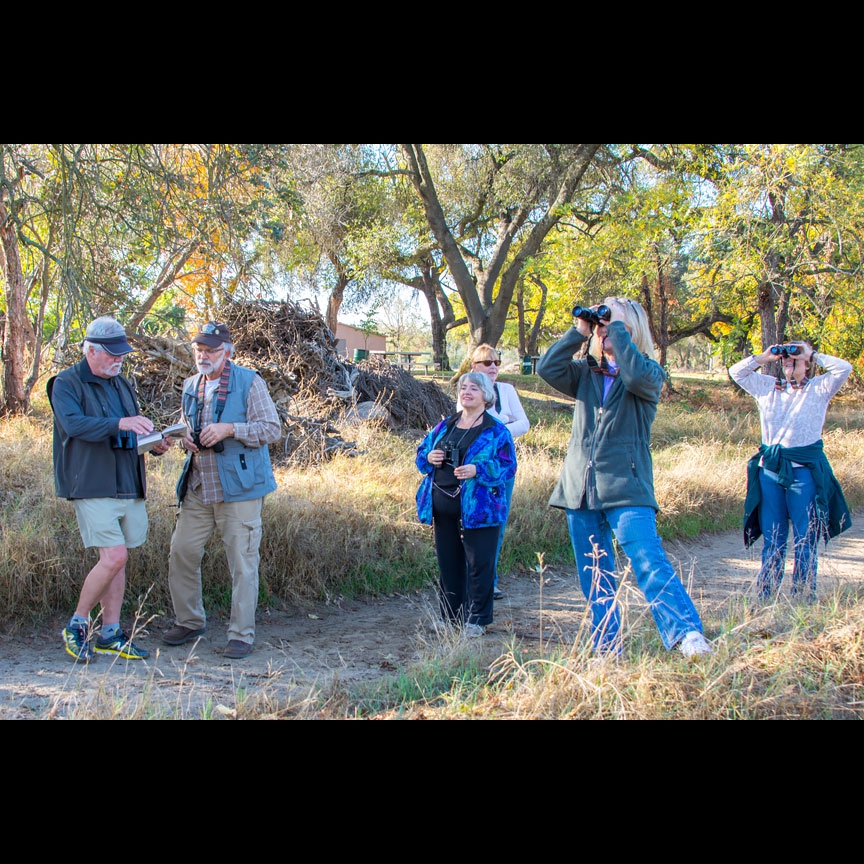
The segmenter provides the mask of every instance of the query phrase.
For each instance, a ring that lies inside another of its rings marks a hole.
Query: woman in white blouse
[[[806,603],[817,600],[818,541],[830,540],[851,527],[851,513],[825,453],[822,437],[829,403],[844,385],[854,368],[845,360],[816,352],[806,341],[771,347],[759,356],[747,357],[730,369],[731,378],[758,401],[762,431],[762,444],[758,453],[748,463],[747,499],[745,505],[745,544],[749,547],[764,535],[763,563],[758,580],[758,595],[761,602],[773,602],[777,597],[785,572],[790,520],[795,538],[792,598]],[[762,372],[780,362],[780,375],[776,377]],[[817,374],[820,366],[826,374]]]
[[[523,436],[530,430],[531,426],[516,390],[512,385],[498,381],[502,361],[500,352],[488,344],[484,344],[477,347],[471,355],[471,371],[487,375],[492,381],[496,395],[496,404],[487,413],[502,422],[510,432],[514,441]],[[500,590],[497,566],[507,525],[506,520],[500,530],[499,542],[496,556],[495,599],[502,600],[505,594]],[[515,478],[507,484],[508,518],[515,484]]]

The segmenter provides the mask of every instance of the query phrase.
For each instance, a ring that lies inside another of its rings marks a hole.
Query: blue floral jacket
[[[517,462],[512,435],[506,427],[487,413],[479,436],[467,453],[463,464],[474,464],[477,468],[477,477],[462,484],[462,522],[465,530],[474,530],[499,526],[506,522],[508,510],[506,484],[516,476]],[[462,415],[458,414],[440,423],[431,431],[418,449],[416,465],[424,476],[416,496],[419,521],[427,525],[433,524],[433,482],[436,469],[428,461],[428,456],[446,436]]]

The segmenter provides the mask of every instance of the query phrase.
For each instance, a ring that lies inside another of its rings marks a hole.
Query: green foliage
[[[694,335],[711,343],[722,360],[731,363],[776,334],[807,340],[854,363],[858,380],[864,371],[861,291],[864,149],[858,144],[602,144],[586,167],[580,161],[584,145],[464,144],[437,145],[91,144],[0,144],[0,177],[21,259],[25,311],[9,327],[35,322],[35,332],[25,327],[25,347],[32,355],[42,343],[75,344],[91,316],[108,312],[152,334],[182,330],[188,320],[215,314],[224,298],[329,291],[333,310],[345,305],[360,314],[389,301],[395,283],[420,291],[423,267],[441,283],[435,303],[436,326],[469,346],[482,331],[514,350],[539,319],[541,350],[569,326],[572,307],[616,294],[640,299],[650,309],[657,339],[664,346]],[[421,147],[440,207],[440,225],[408,178],[408,150]],[[500,302],[520,285],[522,313]],[[578,185],[566,185],[567,172],[587,168]],[[453,329],[462,315],[471,319],[470,328]],[[24,356],[20,369],[30,369],[32,357]],[[0,310],[10,305],[4,291]]]
[[[356,711],[360,717],[372,716],[388,711],[398,711],[403,706],[427,705],[431,707],[439,707],[453,703],[455,693],[460,701],[469,703],[480,695],[489,682],[489,673],[479,654],[455,646],[450,650],[445,650],[443,655],[418,664],[408,673],[399,674],[384,683],[358,687],[353,695]]]

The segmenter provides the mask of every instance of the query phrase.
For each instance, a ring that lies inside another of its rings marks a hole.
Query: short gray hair
[[[481,390],[483,394],[486,408],[490,408],[496,404],[496,397],[493,383],[490,377],[482,373],[470,372],[461,377],[459,384],[459,390],[466,383],[472,383],[477,385]]]

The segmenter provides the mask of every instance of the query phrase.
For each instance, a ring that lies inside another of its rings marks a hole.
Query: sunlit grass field
[[[432,647],[423,666],[378,687],[338,694],[287,716],[477,718],[669,719],[860,716],[864,662],[864,602],[852,595],[801,615],[772,620],[772,627],[789,635],[780,644],[756,642],[739,657],[719,656],[685,676],[658,651],[639,652],[650,633],[634,640],[629,661],[611,668],[596,667],[577,648],[572,655],[526,656],[516,647],[491,665],[461,644]],[[413,462],[422,433],[407,436],[368,427],[351,433],[361,457],[340,456],[330,463],[305,469],[277,467],[278,492],[267,498],[262,552],[261,606],[277,607],[303,599],[408,591],[433,585],[437,574],[430,530],[417,522],[414,498],[420,477]],[[32,418],[0,421],[0,605],[4,629],[37,623],[74,608],[82,580],[96,559],[82,550],[72,507],[54,497],[51,461],[51,422],[47,405],[36,403]],[[659,410],[653,441],[660,532],[665,539],[686,539],[741,527],[746,462],[759,446],[759,423],[754,403],[725,378],[677,378]],[[547,566],[573,563],[563,515],[548,508],[548,500],[559,475],[569,439],[571,412],[566,400],[534,376],[505,376],[520,392],[534,428],[518,444],[520,469],[501,567],[504,571],[533,570],[541,557]],[[149,462],[150,542],[131,557],[127,595],[133,605],[146,595],[149,615],[170,615],[166,565],[175,513],[174,486],[182,463],[179,450]],[[864,506],[864,413],[859,396],[844,393],[834,402],[824,436],[829,457],[853,510]],[[204,561],[205,601],[209,608],[227,610],[231,597],[218,538]],[[752,612],[731,606],[714,627],[735,628]],[[807,699],[788,695],[795,687]]]

